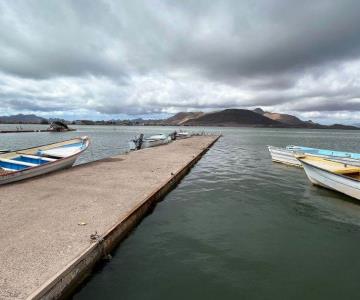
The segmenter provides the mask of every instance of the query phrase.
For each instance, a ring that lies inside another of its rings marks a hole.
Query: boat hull
[[[302,162],[303,167],[308,178],[314,185],[318,185],[329,189],[334,190],[354,198],[360,200],[360,182],[346,177],[342,175],[332,173],[328,171],[318,168],[306,163]]]
[[[0,160],[2,173],[0,173],[0,185],[2,185],[42,175],[52,172],[68,168],[72,166],[80,155],[88,148],[90,141],[87,137],[83,137],[57,143],[11,152],[0,155]],[[54,155],[57,155],[56,159]]]
[[[279,148],[271,146],[268,146],[269,151],[271,155],[272,161],[277,162],[293,166],[301,167],[302,166],[300,162],[296,157],[294,152],[286,149],[284,148]]]
[[[176,139],[183,139],[190,138],[191,136],[191,134],[186,132],[178,132],[176,135]]]
[[[170,137],[167,137],[159,139],[154,139],[148,138],[150,139],[145,139],[143,143],[141,149],[146,148],[158,146],[167,144],[171,142],[171,138]]]
[[[149,141],[145,140],[142,146],[142,148],[146,148],[153,147],[165,144],[168,143],[164,140],[155,140]]]
[[[30,168],[26,170],[19,172],[10,173],[3,175],[0,179],[0,185],[6,184],[26,179],[39,176],[56,171],[72,167],[72,166],[75,162],[78,156],[78,155],[75,157],[65,158],[61,160],[51,163],[40,166],[36,168]]]

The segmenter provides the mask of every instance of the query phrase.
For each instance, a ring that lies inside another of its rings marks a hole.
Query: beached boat
[[[344,163],[355,165],[360,165],[360,153],[355,153],[339,151],[323,149],[311,148],[310,147],[294,146],[290,145],[285,148],[281,148],[272,146],[268,146],[268,149],[271,155],[273,161],[295,166],[301,167],[302,165],[297,158],[297,157],[305,154],[319,157],[328,158]]]
[[[323,158],[311,156],[305,156],[303,157],[299,157],[299,160],[302,164],[307,175],[309,179],[313,184],[322,186],[326,188],[334,190],[360,200],[360,166],[354,166],[338,162]]]
[[[88,137],[81,137],[57,143],[21,150],[0,154],[0,185],[41,175],[51,172],[70,167],[74,164],[79,155],[86,150],[90,142]]]

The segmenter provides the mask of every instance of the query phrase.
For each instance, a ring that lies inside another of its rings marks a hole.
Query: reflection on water
[[[346,196],[310,185],[302,169],[272,163],[266,145],[282,146],[292,144],[359,152],[357,132],[347,131],[277,129],[209,128],[209,130],[225,134],[192,170],[173,192],[169,194],[116,251],[112,260],[94,275],[88,283],[74,295],[75,299],[294,299],[337,299],[341,298],[358,299],[358,279],[360,275],[360,263],[358,257],[360,246],[360,205]],[[115,127],[81,126],[77,132],[58,134],[47,133],[41,134],[0,135],[0,148],[27,147],[82,135],[90,136],[93,142],[90,150],[81,158],[82,162],[106,157],[126,151],[127,141],[139,133],[151,134],[159,132],[171,132],[175,128],[161,127]]]

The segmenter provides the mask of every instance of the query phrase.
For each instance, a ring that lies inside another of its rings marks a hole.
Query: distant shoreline
[[[331,130],[360,130],[360,127],[350,126],[337,124],[333,125],[319,125],[319,127],[308,127],[294,126],[290,126],[282,125],[284,126],[268,125],[269,126],[260,125],[248,124],[250,125],[242,124],[231,124],[198,124],[194,125],[190,124],[183,125],[165,124],[102,124],[98,124],[74,124],[71,126],[101,126],[132,127],[172,127],[176,128],[185,127],[195,127],[228,128],[251,128],[274,129],[297,129],[316,130],[320,129]],[[0,133],[20,133],[43,132],[53,132],[52,130],[20,129],[18,130],[0,130]],[[19,125],[24,126],[28,125],[35,126],[46,126],[46,124],[32,123],[0,123],[0,125]],[[74,131],[73,129],[68,131]]]
[[[223,110],[206,113],[202,112],[180,112],[166,119],[144,119],[140,118],[134,119],[121,119],[101,120],[81,119],[69,121],[67,120],[50,118],[46,119],[33,114],[29,115],[20,114],[11,116],[0,116],[0,124],[11,124],[20,126],[25,125],[43,125],[57,123],[73,126],[77,125],[102,126],[172,126],[176,127],[181,126],[215,127],[254,128],[284,128],[307,129],[324,129],[359,130],[360,126],[346,125],[336,123],[331,125],[323,125],[310,120],[304,121],[293,115],[263,111],[260,107],[253,110],[245,109],[233,109],[229,108]]]

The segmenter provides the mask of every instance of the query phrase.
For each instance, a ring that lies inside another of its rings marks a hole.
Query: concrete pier
[[[168,145],[146,149],[98,161],[38,178],[0,187],[0,299],[55,299],[64,297],[73,291],[89,273],[97,261],[113,250],[126,235],[130,232],[153,205],[175,186],[218,138],[217,136],[199,136],[173,142]]]

